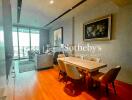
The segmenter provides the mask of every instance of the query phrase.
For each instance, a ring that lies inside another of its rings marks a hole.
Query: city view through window
[[[19,28],[19,26],[17,30],[17,27],[13,27],[13,28],[12,32],[13,30],[12,36],[13,34],[13,43],[14,55],[14,59],[17,59],[28,58],[29,54],[29,51],[34,51],[35,53],[35,51],[39,52],[39,31],[38,29],[24,28]]]

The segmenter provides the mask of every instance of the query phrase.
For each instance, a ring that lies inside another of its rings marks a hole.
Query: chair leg
[[[116,91],[115,86],[113,81],[112,83],[112,87],[113,85],[115,96],[117,94]]]
[[[62,80],[60,79],[61,73],[61,71],[59,71],[59,72],[58,80]]]
[[[99,90],[99,95],[101,95],[101,83],[99,82],[97,82],[97,86]]]
[[[67,83],[67,75],[65,73],[64,78],[64,83]]]
[[[60,70],[59,72],[58,79],[60,79]]]
[[[65,80],[67,85],[68,80],[68,76],[66,75]]]
[[[106,83],[106,94],[109,95],[108,83],[107,85]]]

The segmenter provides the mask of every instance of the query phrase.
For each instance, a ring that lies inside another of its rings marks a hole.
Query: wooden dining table
[[[92,74],[96,72],[100,69],[105,68],[103,67],[107,67],[107,64],[97,62],[88,60],[75,57],[65,57],[61,58],[58,58],[58,60],[65,61],[63,62],[69,63],[73,66],[71,67],[78,67],[78,68],[83,70],[84,71],[85,71],[86,84],[86,88],[89,89],[91,89],[93,86],[92,81],[91,83],[92,77],[91,79]]]

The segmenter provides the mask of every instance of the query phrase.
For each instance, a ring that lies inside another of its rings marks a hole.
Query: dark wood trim
[[[15,27],[17,28],[17,35],[18,47],[18,59],[20,59],[20,52],[19,39],[19,27]]]
[[[88,0],[81,0],[80,2],[75,5],[70,9],[66,11],[56,18],[44,26],[45,27],[56,21],[56,20],[60,18],[74,9],[86,1]]]
[[[17,0],[17,23],[21,22],[20,21],[21,8],[22,4],[22,0]]]
[[[30,48],[30,52],[31,50],[31,28],[29,28],[29,40],[30,44],[29,42],[30,46],[29,44]]]
[[[88,0],[81,0],[81,1],[72,7],[72,11],[74,9],[86,1]]]
[[[75,43],[75,39],[74,41],[75,35],[75,17],[72,17],[72,45],[74,48]],[[73,50],[72,52],[73,56],[75,54],[75,50]]]
[[[53,20],[47,24],[46,23],[45,27],[49,25],[55,21],[60,18],[72,10],[70,9],[68,10]]]
[[[64,40],[63,35],[63,27],[61,27],[62,35],[62,43],[63,45],[64,41],[63,38]]]

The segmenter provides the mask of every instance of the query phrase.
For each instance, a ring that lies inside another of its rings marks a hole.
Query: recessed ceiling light
[[[54,0],[50,0],[50,2],[48,3],[53,4],[54,2]]]

